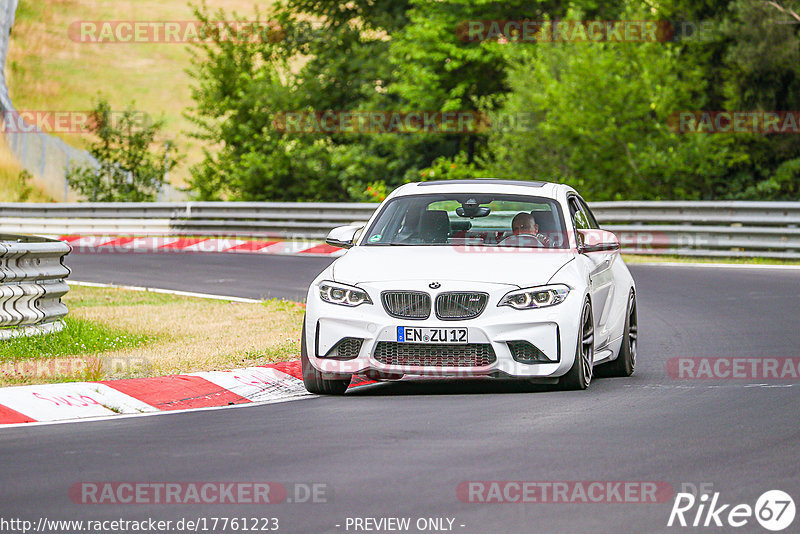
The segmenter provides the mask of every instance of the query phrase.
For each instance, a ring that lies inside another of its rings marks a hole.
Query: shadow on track
[[[347,396],[397,396],[420,395],[461,395],[533,393],[556,392],[562,391],[557,384],[536,384],[523,380],[461,379],[457,380],[449,379],[436,380],[432,379],[424,379],[426,380],[386,382],[357,387],[347,392]]]
[[[651,382],[654,377],[640,373],[634,376],[626,378],[596,377],[592,380],[592,384],[588,391],[572,391],[563,389],[557,384],[534,383],[523,379],[455,378],[446,378],[436,379],[430,378],[413,380],[390,381],[354,387],[347,391],[346,396],[352,397],[401,396],[428,395],[470,395],[493,394],[548,393],[574,393],[586,395],[593,391],[606,390],[608,386],[640,385],[644,382]]]

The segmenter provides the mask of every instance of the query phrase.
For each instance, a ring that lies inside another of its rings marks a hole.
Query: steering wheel
[[[505,238],[498,243],[499,246],[520,247],[543,247],[544,245],[536,235],[530,234],[514,234]]]

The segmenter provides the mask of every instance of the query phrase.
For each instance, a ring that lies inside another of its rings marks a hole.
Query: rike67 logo
[[[711,495],[704,493],[698,497],[691,493],[677,493],[669,518],[667,526],[694,527],[715,527],[738,528],[750,524],[753,519],[764,528],[770,531],[783,531],[792,524],[795,517],[795,503],[790,495],[780,490],[770,490],[762,494],[756,501],[754,506],[744,503],[734,505],[720,502],[720,492],[715,492]]]

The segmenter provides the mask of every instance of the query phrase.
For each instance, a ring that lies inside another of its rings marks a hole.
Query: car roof
[[[442,193],[496,193],[541,196],[551,198],[556,198],[557,193],[563,190],[571,191],[573,189],[567,185],[541,181],[508,180],[496,179],[458,179],[437,181],[419,182],[406,184],[395,190],[390,196],[401,196],[421,194]]]
[[[531,187],[542,187],[549,182],[537,181],[511,180],[491,179],[458,179],[456,180],[447,180],[435,181],[417,182],[416,185],[420,187],[433,186],[447,184],[489,184],[512,185],[517,185]]]

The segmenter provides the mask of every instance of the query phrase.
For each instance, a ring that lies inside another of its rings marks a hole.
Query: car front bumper
[[[496,284],[466,285],[462,283],[446,283],[437,291],[427,290],[435,301],[438,291],[482,291],[490,294],[486,309],[479,317],[467,320],[440,320],[432,313],[430,318],[423,320],[395,319],[385,311],[380,299],[382,287],[358,286],[368,292],[373,302],[352,308],[321,301],[316,283],[309,289],[306,317],[306,344],[309,361],[318,370],[326,375],[337,376],[373,372],[388,376],[479,377],[527,377],[554,378],[565,374],[573,364],[577,345],[578,325],[583,299],[582,292],[573,290],[562,303],[546,308],[521,310],[496,306],[504,295],[517,287]],[[438,348],[419,343],[398,343],[397,327],[437,328],[446,329],[467,328],[467,345],[449,344]],[[523,363],[514,359],[509,342],[527,341],[540,350],[549,362]],[[362,339],[356,358],[338,359],[326,357],[343,338]],[[469,344],[479,346],[484,353],[491,346],[492,360],[476,366],[468,355],[462,359],[460,355],[471,350]],[[402,358],[386,358],[384,349],[390,346],[392,351],[422,355],[422,362],[417,359],[411,364]],[[435,364],[424,355],[432,353],[451,355]],[[402,287],[409,290],[420,290],[420,287]],[[390,343],[379,348],[379,343]]]

